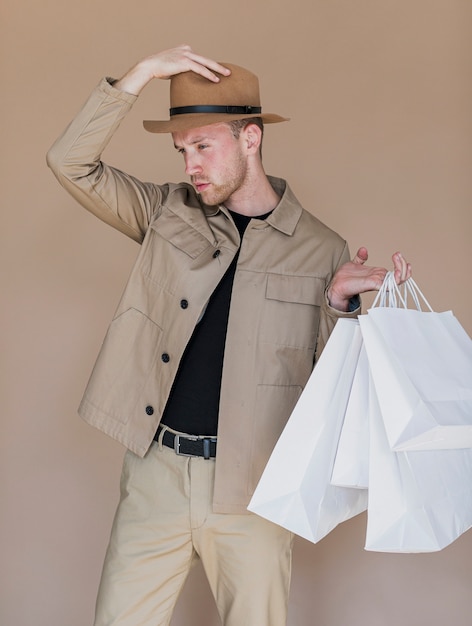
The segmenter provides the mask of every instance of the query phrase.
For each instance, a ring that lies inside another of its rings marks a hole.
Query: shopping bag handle
[[[413,302],[414,306],[417,310],[422,311],[424,305],[430,312],[434,311],[416,283],[411,277],[402,284],[401,288],[396,282],[394,275],[394,271],[388,271],[382,285],[378,292],[376,297],[371,307],[409,308],[408,303],[410,297]]]

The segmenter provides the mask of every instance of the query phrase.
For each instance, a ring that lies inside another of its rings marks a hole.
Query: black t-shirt
[[[175,430],[194,435],[216,435],[217,431],[220,393],[224,351],[232,288],[239,251],[213,293],[202,318],[196,327],[182,357],[162,418],[162,423]],[[232,212],[230,212],[242,238],[248,224],[252,218]],[[270,213],[256,217],[264,220]]]

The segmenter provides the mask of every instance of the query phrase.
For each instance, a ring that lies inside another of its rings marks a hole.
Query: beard
[[[229,199],[241,186],[227,183],[219,185],[211,184],[208,189],[204,190],[199,194],[204,203],[208,206],[215,206],[225,204]]]
[[[194,184],[202,181],[207,183],[208,187],[198,192],[203,202],[208,206],[215,206],[225,204],[235,192],[242,188],[246,180],[247,174],[247,163],[240,153],[233,163],[229,164],[217,178],[216,182],[206,178],[204,174],[199,175],[198,178],[192,176],[192,183]]]

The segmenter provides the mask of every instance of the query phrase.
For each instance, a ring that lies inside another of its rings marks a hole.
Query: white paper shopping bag
[[[358,316],[375,387],[390,445],[395,450],[422,450],[472,447],[472,341],[451,311],[440,313],[406,308],[406,302],[399,292],[391,273],[388,274],[380,294],[390,293],[390,298],[397,290],[398,300],[388,306],[373,306],[366,315]],[[406,285],[418,303],[418,290],[411,278]]]
[[[472,449],[411,451],[393,451],[390,447],[374,389],[372,384],[369,405],[370,428],[368,514],[365,550],[385,552],[434,552],[442,549],[451,543],[472,526]]]
[[[313,542],[319,541],[340,523],[365,510],[367,502],[366,490],[348,488],[331,485],[330,481],[336,449],[362,341],[357,320],[339,319],[311,376],[292,414],[275,447],[248,507],[253,512]]]
[[[369,366],[364,345],[360,351],[343,423],[338,443],[331,479],[331,484],[339,486],[364,489],[368,487],[369,437]]]

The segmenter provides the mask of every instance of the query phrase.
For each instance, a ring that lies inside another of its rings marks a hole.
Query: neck
[[[280,200],[280,198],[273,188],[263,170],[255,176],[248,177],[247,183],[231,196],[225,203],[226,208],[238,214],[249,216],[256,216],[268,213],[276,207]]]

